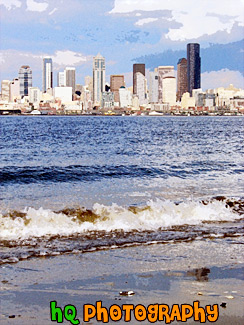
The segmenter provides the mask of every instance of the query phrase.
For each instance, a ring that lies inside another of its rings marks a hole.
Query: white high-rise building
[[[16,78],[10,83],[9,92],[9,98],[10,96],[9,100],[12,102],[17,98],[20,96],[20,82],[18,78]]]
[[[163,103],[167,103],[171,106],[177,105],[176,104],[176,78],[174,77],[169,76],[162,79],[163,83],[162,81],[163,99]]]
[[[45,92],[49,89],[52,89],[53,87],[53,74],[52,61],[51,57],[44,57],[43,60],[43,92]]]
[[[132,104],[132,95],[131,91],[127,89],[123,86],[121,88],[120,86],[119,93],[120,103],[120,107],[125,108],[130,107]]]
[[[95,106],[96,104],[100,105],[102,97],[102,94],[105,90],[105,58],[100,54],[97,55],[97,56],[93,58],[93,99]]]
[[[170,77],[174,77],[174,66],[159,66],[158,69],[158,101],[159,103],[163,103],[163,78],[170,76]]]
[[[10,85],[11,81],[9,80],[2,80],[1,85],[1,94],[2,100],[7,101],[9,101],[10,89]]]
[[[63,70],[63,72],[58,72],[57,77],[57,85],[58,87],[62,87],[66,86],[66,74]]]
[[[137,72],[136,75],[137,92],[136,94],[138,97],[140,106],[141,105],[146,105],[148,103],[147,96],[147,80],[143,74],[139,72]]]
[[[149,102],[152,103],[158,103],[158,70],[156,67],[154,71],[149,73],[150,78],[149,79]]]
[[[30,103],[35,104],[39,104],[40,100],[40,89],[36,87],[29,87],[29,99]]]

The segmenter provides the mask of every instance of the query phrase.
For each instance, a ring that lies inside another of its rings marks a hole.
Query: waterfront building
[[[2,80],[1,85],[1,96],[3,101],[9,101],[10,97],[10,85],[11,81],[9,80]]]
[[[32,72],[31,68],[27,65],[23,65],[19,70],[19,74],[20,90],[20,95],[21,97],[28,96],[28,88],[31,87],[32,87]]]
[[[164,77],[162,81],[163,98],[163,103],[167,103],[171,106],[177,105],[176,104],[176,78],[171,76],[167,76],[169,77]]]
[[[54,98],[57,99],[59,98],[62,102],[63,103],[71,102],[72,100],[72,87],[55,87],[54,90]]]
[[[30,103],[34,104],[34,106],[37,106],[40,102],[41,93],[39,88],[35,87],[29,87],[29,91],[28,89],[29,95],[29,99]]]
[[[174,77],[174,66],[159,66],[158,69],[158,101],[159,103],[163,103],[163,78],[168,77]]]
[[[191,93],[187,92],[183,94],[181,100],[181,108],[184,109],[188,109],[190,107],[195,107],[195,98],[190,96],[190,94]]]
[[[113,92],[108,91],[110,92],[108,92],[106,91],[102,93],[101,108],[108,109],[113,109],[114,107],[114,96]]]
[[[76,94],[75,93],[76,79],[76,72],[74,67],[66,67],[65,72],[65,86],[68,87],[72,87],[72,95]]]
[[[42,86],[43,92],[45,92],[49,89],[52,89],[53,87],[53,75],[52,58],[50,57],[44,57],[43,60],[43,88]]]
[[[120,97],[119,96],[119,89],[125,85],[124,76],[125,75],[111,75],[110,78],[110,91],[114,93],[114,98],[115,106],[119,106]]]
[[[102,97],[102,94],[105,90],[105,59],[100,53],[95,57],[93,59],[93,100],[95,105],[100,105]]]
[[[188,91],[187,82],[187,60],[184,58],[180,58],[177,65],[177,101],[180,101],[183,94]]]
[[[192,92],[192,97],[196,98],[195,99],[195,102],[196,106],[203,106],[204,100],[201,99],[201,95],[199,95],[203,93],[203,92],[201,88],[199,89],[193,89]]]
[[[149,103],[158,103],[158,70],[156,67],[154,71],[149,73]]]
[[[136,74],[139,73],[141,73],[145,78],[145,64],[139,63],[135,63],[137,64],[133,64],[133,94],[135,94],[135,96],[138,92],[137,87]]]
[[[127,89],[123,86],[121,87],[120,87],[119,91],[119,95],[120,107],[125,108],[130,107],[132,104],[132,95],[131,91]]]
[[[200,49],[200,45],[197,43],[190,43],[188,44],[187,45],[187,79],[188,91],[192,96],[192,90],[201,88],[201,66]]]
[[[16,78],[10,83],[9,90],[9,101],[13,102],[15,99],[20,97],[20,82],[18,78]]]
[[[65,71],[61,71],[63,72],[58,72],[57,77],[57,85],[58,87],[62,87],[66,86],[66,75]]]

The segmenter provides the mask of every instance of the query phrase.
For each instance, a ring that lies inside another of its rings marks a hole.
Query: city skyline
[[[33,72],[33,85],[41,87],[41,79],[42,71],[40,62],[44,56],[50,56],[53,61],[53,70],[55,74],[68,66],[76,67],[76,83],[83,84],[85,75],[92,75],[92,64],[93,56],[100,52],[106,59],[106,73],[108,82],[110,74],[124,74],[127,86],[132,85],[132,67],[135,62],[145,62],[147,71],[153,71],[153,67],[164,65],[174,65],[174,71],[177,67],[177,58],[186,57],[186,43],[201,43],[202,71],[202,89],[213,88],[218,85],[226,86],[230,83],[243,88],[243,5],[242,1],[236,1],[234,5],[226,1],[200,1],[197,9],[191,0],[184,2],[176,0],[169,3],[156,0],[151,1],[149,6],[147,1],[130,0],[126,1],[118,0],[97,1],[71,0],[69,8],[62,1],[8,0],[0,0],[2,17],[1,54],[1,80],[17,78],[16,71],[23,65],[29,65]]]

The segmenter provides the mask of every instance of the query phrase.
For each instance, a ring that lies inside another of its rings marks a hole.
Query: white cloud
[[[204,90],[208,89],[212,89],[220,87],[228,87],[232,83],[235,87],[244,89],[244,78],[242,74],[238,71],[236,71],[225,69],[224,69],[217,71],[205,72],[201,74],[201,79],[202,89]]]
[[[46,10],[48,8],[49,4],[45,2],[36,2],[33,0],[26,0],[27,10],[28,11],[33,11],[42,12]]]
[[[18,8],[22,7],[21,6],[21,1],[17,0],[0,0],[0,5],[4,5],[5,6],[7,10],[11,10],[13,7],[13,9]]]
[[[139,7],[141,11],[149,12],[157,10],[166,10],[171,11],[172,18],[168,19],[169,22],[176,22],[180,24],[178,28],[169,28],[169,32],[165,36],[174,41],[192,39],[200,37],[204,35],[212,35],[219,31],[226,31],[229,33],[236,22],[240,26],[244,26],[244,5],[243,0],[235,0],[234,4],[228,0],[200,0],[196,2],[195,0],[184,0],[186,1],[178,0],[149,0],[115,0],[114,7],[110,13],[111,14],[119,14],[132,13],[137,11]],[[138,21],[136,23],[138,26]]]
[[[58,65],[59,67],[62,66],[72,66],[79,65],[91,60],[92,57],[82,55],[81,53],[80,53],[67,50],[63,51],[56,51],[54,55],[52,57],[54,64]]]
[[[49,11],[49,15],[51,15],[59,9],[55,8],[50,12]]]
[[[147,24],[158,20],[158,18],[143,18],[145,19],[141,19],[136,22],[135,25],[140,26],[145,25],[143,24]]]
[[[23,65],[29,65],[33,71],[37,71],[42,69],[42,60],[44,56],[51,56],[53,60],[54,69],[56,70],[68,66],[77,66],[83,64],[88,63],[92,60],[92,56],[84,56],[83,54],[66,50],[64,51],[57,51],[52,55],[44,53],[33,54],[29,52],[22,52],[15,50],[2,50],[0,56],[1,72],[5,74],[9,74],[14,78],[18,73],[19,68]],[[15,75],[12,74],[15,72]]]

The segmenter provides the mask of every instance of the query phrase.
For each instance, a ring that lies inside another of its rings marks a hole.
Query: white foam
[[[88,231],[97,231],[101,230],[110,231],[118,229],[123,229],[124,231],[137,230],[141,231],[146,230],[155,230],[161,227],[169,227],[177,225],[192,224],[198,224],[204,221],[232,221],[241,217],[232,211],[229,207],[226,207],[224,202],[215,201],[206,205],[199,202],[187,201],[177,205],[171,201],[156,200],[148,202],[148,208],[134,214],[130,209],[113,204],[109,206],[96,203],[93,208],[93,212],[102,217],[94,222],[80,222],[74,217],[69,217],[61,213],[55,213],[50,210],[41,208],[37,209],[27,207],[24,211],[27,215],[28,224],[23,218],[13,218],[0,215],[0,239],[5,240],[14,240],[53,235],[71,235],[77,233],[82,233]]]

